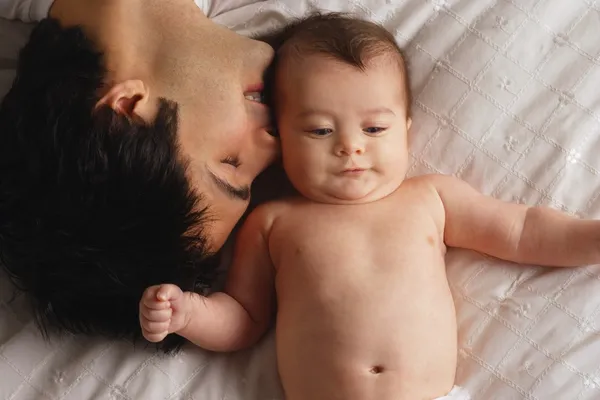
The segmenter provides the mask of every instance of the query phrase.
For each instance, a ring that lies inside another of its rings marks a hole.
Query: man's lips
[[[263,104],[262,99],[263,101],[262,92],[255,91],[253,92],[245,92],[244,95],[245,99],[251,101],[258,103]]]
[[[262,83],[257,83],[247,87],[245,91],[246,93],[251,92],[262,92],[264,89],[264,84]]]
[[[252,101],[263,104],[263,98],[264,84],[262,83],[257,83],[249,86],[245,89],[244,93],[244,97],[248,100]]]
[[[262,110],[266,110],[268,108],[264,102],[264,98],[263,94],[264,88],[264,83],[257,83],[247,87],[244,96],[247,100],[252,102],[262,107]],[[277,137],[277,132],[275,128],[271,124],[269,120],[265,126],[265,130],[270,136]]]

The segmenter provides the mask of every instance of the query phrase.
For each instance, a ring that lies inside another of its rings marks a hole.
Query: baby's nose
[[[338,156],[345,156],[360,155],[364,153],[364,146],[363,142],[360,138],[356,137],[348,137],[344,138],[342,137],[338,142],[335,147],[335,154]]]

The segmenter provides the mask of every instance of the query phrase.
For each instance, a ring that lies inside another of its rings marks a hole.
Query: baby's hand
[[[145,290],[139,305],[139,317],[143,335],[149,342],[161,342],[169,333],[175,333],[183,329],[187,324],[189,320],[189,309],[188,305],[189,297],[177,286],[169,284],[163,284],[150,287]]]

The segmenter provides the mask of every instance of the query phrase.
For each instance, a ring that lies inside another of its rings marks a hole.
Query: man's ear
[[[96,107],[107,105],[116,112],[133,120],[142,120],[149,124],[152,120],[155,112],[155,108],[150,101],[150,92],[148,87],[140,80],[126,80],[112,86],[108,91],[97,103]]]
[[[409,131],[412,125],[412,119],[409,117],[407,120],[407,132]]]

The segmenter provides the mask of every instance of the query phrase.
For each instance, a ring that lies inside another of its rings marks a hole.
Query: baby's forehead
[[[349,85],[349,80],[355,83],[363,78],[367,81],[389,82],[389,85],[378,85],[374,90],[402,93],[406,97],[403,92],[407,89],[402,60],[391,52],[380,54],[370,59],[364,60],[364,64],[360,66],[355,65],[330,54],[308,52],[304,54],[300,53],[288,55],[281,58],[276,67],[274,85],[276,97],[287,96],[294,96],[295,90],[302,89],[308,86],[318,91],[325,87],[329,90],[333,90],[337,87]],[[366,81],[364,85],[370,85]]]
[[[300,50],[293,53],[282,53],[279,58],[276,68],[277,71],[291,70],[298,73],[310,73],[306,66],[317,65],[321,65],[332,69],[332,71],[343,70],[366,72],[372,73],[385,70],[386,74],[393,71],[403,74],[404,68],[404,62],[402,55],[391,50],[379,53],[370,57],[363,57],[360,63],[356,63],[339,56],[340,55],[323,52],[318,52],[308,49],[305,51]]]
[[[334,66],[336,65],[363,71],[370,70],[377,62],[392,61],[399,72],[401,81],[399,90],[403,90],[407,105],[410,109],[410,86],[402,52],[395,39],[383,26],[347,15],[332,13],[328,14],[316,14],[297,21],[263,38],[268,43],[272,45],[276,53],[274,61],[266,76],[266,87],[265,96],[269,105],[276,111],[278,105],[270,101],[272,96],[284,86],[290,84],[286,80],[275,78],[292,72],[297,76],[306,79],[310,78],[308,70],[304,70],[307,60]]]

